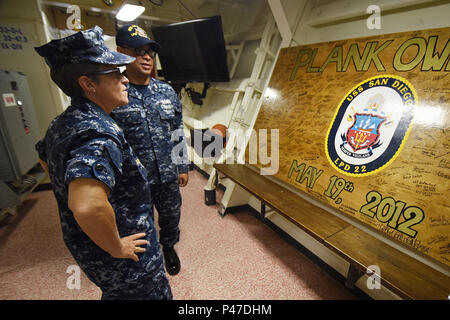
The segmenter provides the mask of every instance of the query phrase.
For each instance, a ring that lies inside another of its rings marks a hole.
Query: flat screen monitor
[[[162,68],[162,73],[166,81],[176,83],[199,82],[230,82],[227,60],[221,17],[219,16],[213,16],[184,22],[154,27],[152,29],[154,40],[158,42],[161,46],[161,51],[159,57]]]

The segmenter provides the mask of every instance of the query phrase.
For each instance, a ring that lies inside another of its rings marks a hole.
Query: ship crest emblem
[[[409,133],[418,99],[415,90],[407,80],[394,75],[383,75],[368,79],[351,89],[346,95],[338,107],[326,137],[326,152],[328,159],[335,169],[345,174],[355,176],[364,176],[381,170],[393,161],[400,151]]]

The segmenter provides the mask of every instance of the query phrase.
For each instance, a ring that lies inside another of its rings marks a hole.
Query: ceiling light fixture
[[[120,9],[116,16],[117,19],[123,21],[133,21],[145,11],[145,7],[144,6],[128,4],[124,4]]]

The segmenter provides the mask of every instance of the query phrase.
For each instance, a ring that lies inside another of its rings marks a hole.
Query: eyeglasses
[[[155,52],[151,49],[137,48],[133,48],[125,47],[130,50],[131,50],[138,56],[144,56],[146,54],[153,58],[156,56],[156,52]]]
[[[98,71],[86,74],[86,76],[101,75],[105,75],[115,73],[115,76],[120,79],[123,77],[123,76],[119,68],[112,68],[114,69],[110,69]]]

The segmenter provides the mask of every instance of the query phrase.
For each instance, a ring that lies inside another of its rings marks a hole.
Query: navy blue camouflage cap
[[[116,36],[116,44],[121,47],[138,48],[149,44],[151,49],[155,52],[159,54],[161,48],[160,44],[150,39],[147,34],[143,29],[136,25],[132,24],[128,24],[118,29]]]
[[[134,61],[136,58],[120,53],[111,51],[106,46],[102,37],[103,31],[100,27],[96,26],[90,29],[78,32],[70,36],[61,39],[53,40],[42,46],[35,48],[39,55],[45,58],[46,63],[52,68],[68,65],[89,62],[112,65],[126,65]]]

